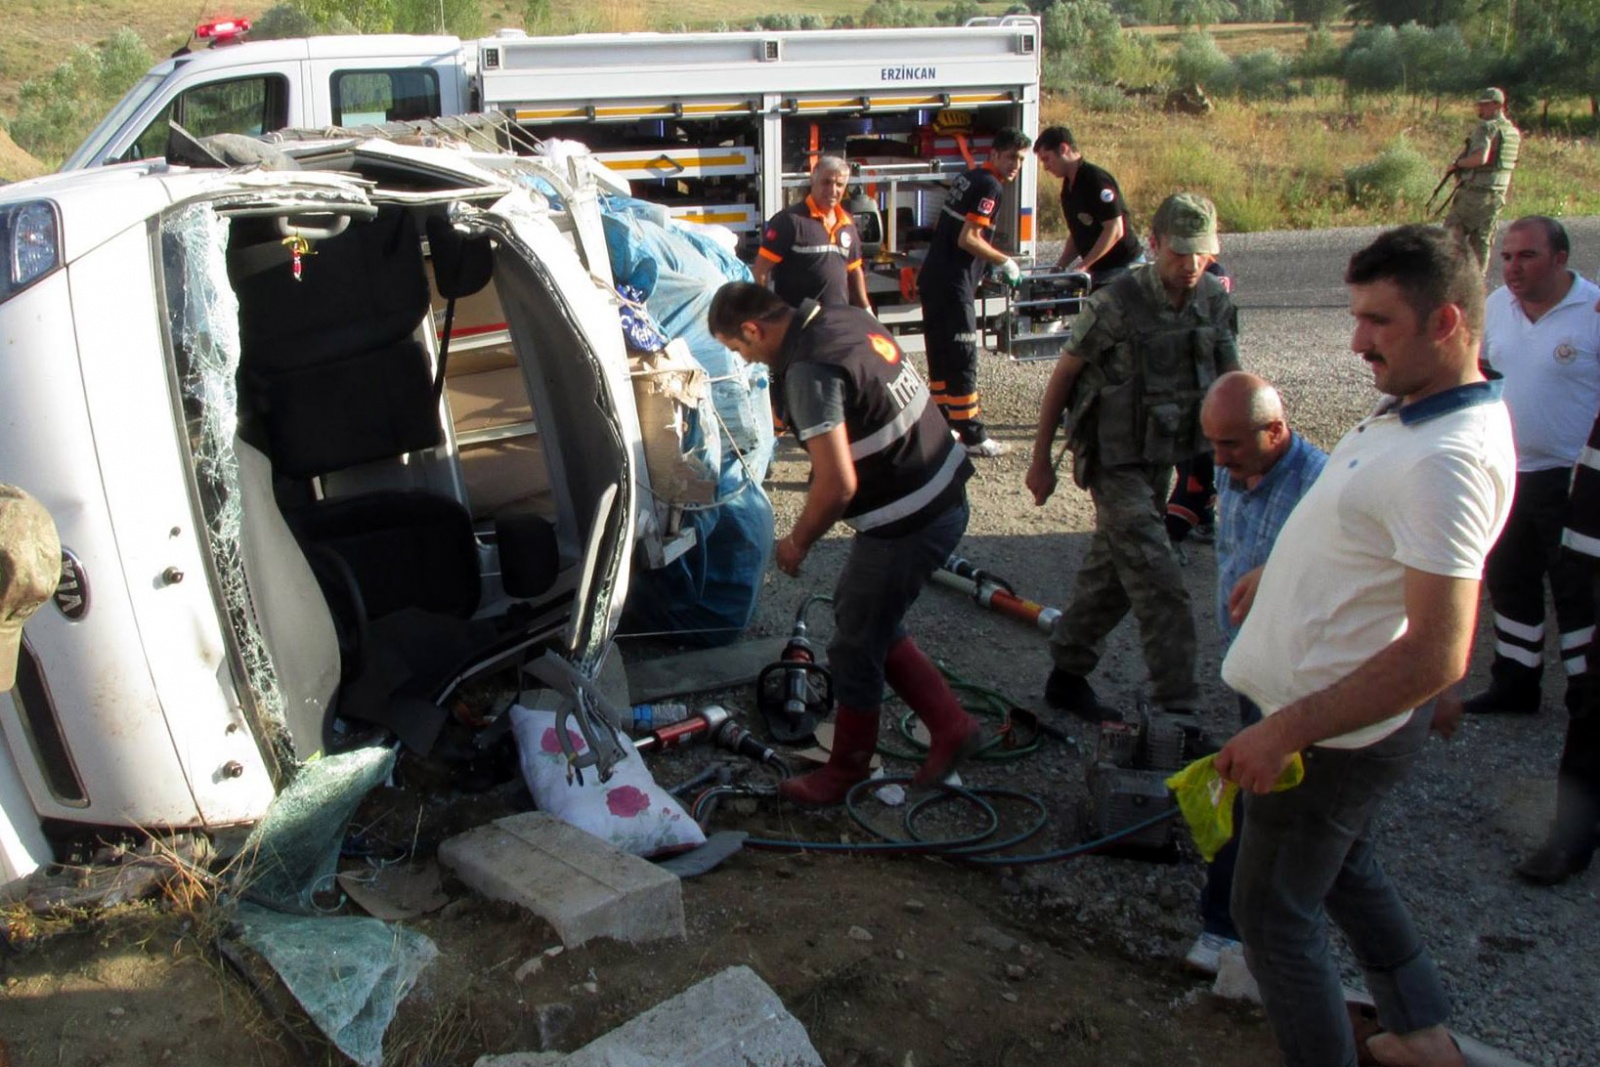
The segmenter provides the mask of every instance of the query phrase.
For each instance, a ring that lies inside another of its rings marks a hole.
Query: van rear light
[[[0,302],[8,299],[59,267],[61,263],[60,223],[56,206],[51,201],[32,201],[0,208],[0,246],[5,252],[5,268],[0,280]]]

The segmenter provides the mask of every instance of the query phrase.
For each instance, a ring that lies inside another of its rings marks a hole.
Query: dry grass
[[[1271,47],[1287,55],[1298,53],[1302,48],[1310,25],[1299,23],[1240,23],[1211,26],[1206,29],[1226,55],[1236,56]],[[1175,49],[1186,29],[1171,25],[1140,27],[1132,31],[1152,35],[1164,49]],[[1329,30],[1336,45],[1342,48],[1354,33],[1355,25],[1351,23],[1330,24]]]
[[[1064,122],[1072,126],[1090,158],[1116,174],[1137,220],[1146,220],[1163,197],[1182,188],[1203,192],[1216,202],[1223,227],[1231,232],[1395,223],[1422,219],[1422,204],[1404,204],[1388,212],[1352,205],[1344,192],[1343,169],[1373,159],[1387,143],[1402,135],[1441,167],[1456,152],[1472,118],[1465,103],[1454,114],[1448,106],[1439,114],[1396,97],[1349,102],[1339,95],[1251,105],[1222,100],[1213,114],[1200,117],[1171,116],[1146,107],[1106,113],[1076,109],[1063,99],[1051,98],[1043,107],[1043,123]],[[1569,215],[1600,213],[1600,152],[1592,139],[1539,135],[1525,136],[1507,213]],[[1057,211],[1041,210],[1045,235],[1059,237],[1064,228]],[[1055,182],[1041,173],[1041,202],[1048,205]]]

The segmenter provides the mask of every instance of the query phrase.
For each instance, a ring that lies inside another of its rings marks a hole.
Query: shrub
[[[1223,52],[1208,33],[1187,33],[1182,36],[1173,61],[1173,75],[1180,85],[1198,84],[1214,95],[1225,95],[1232,92],[1237,82],[1237,73],[1233,61]]]
[[[1237,90],[1242,97],[1253,98],[1287,95],[1291,65],[1287,58],[1274,49],[1266,48],[1239,57],[1235,63],[1237,78]]]
[[[1403,203],[1420,206],[1426,201],[1435,182],[1434,169],[1426,158],[1402,135],[1386,144],[1377,157],[1369,162],[1347,168],[1344,172],[1346,191],[1351,201],[1358,206],[1393,206]]]
[[[1136,100],[1114,86],[1087,83],[1071,88],[1071,95],[1079,107],[1085,110],[1104,113],[1130,110],[1136,106]]]
[[[391,25],[394,32],[426,34],[447,33],[466,38],[475,37],[483,32],[484,21],[478,0],[388,0],[392,5]]]
[[[122,28],[97,50],[80,45],[48,77],[26,81],[20,88],[17,111],[10,123],[11,137],[25,150],[50,166],[59,163],[110,109],[117,99],[147,71],[155,59],[132,29]]]
[[[941,25],[963,25],[970,19],[983,16],[984,12],[981,6],[974,0],[957,0],[949,7],[938,10],[935,14],[935,21]]]
[[[1386,90],[1396,88],[1402,84],[1405,68],[1397,32],[1393,26],[1365,27],[1355,33],[1345,52],[1344,72],[1347,83],[1352,90]]]
[[[315,24],[307,14],[290,3],[279,3],[266,11],[252,23],[250,40],[266,40],[305,37],[315,33]],[[541,0],[548,7],[549,0]]]
[[[1300,78],[1316,78],[1339,76],[1342,72],[1342,53],[1331,32],[1323,26],[1308,31],[1301,52],[1293,62],[1293,73]]]
[[[916,8],[906,0],[874,0],[861,15],[860,24],[865,27],[910,27],[920,25],[923,20]]]

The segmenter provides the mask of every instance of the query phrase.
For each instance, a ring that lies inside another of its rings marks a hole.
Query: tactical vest
[[[1112,283],[1105,298],[1118,304],[1122,317],[1122,332],[1111,354],[1111,365],[1132,369],[1124,381],[1104,381],[1093,400],[1092,436],[1082,442],[1092,446],[1093,459],[1106,466],[1177,464],[1210,449],[1200,427],[1199,410],[1206,391],[1219,375],[1239,367],[1231,304],[1224,299],[1209,298],[1203,307],[1196,303],[1203,299],[1197,290],[1183,310],[1175,312],[1162,294],[1159,304],[1138,269]],[[1142,270],[1156,271],[1154,264]]]
[[[1509,187],[1512,171],[1516,164],[1520,148],[1520,130],[1503,115],[1486,122],[1492,129],[1489,158],[1482,167],[1473,168],[1464,183],[1474,188],[1504,191]]]
[[[912,532],[959,503],[973,468],[963,449],[956,446],[944,417],[932,402],[928,386],[885,329],[869,313],[854,307],[820,307],[807,300],[798,309],[791,328],[799,333],[784,369],[802,361],[837,366],[847,374],[851,384],[845,408],[845,424],[858,485],[842,519],[859,533],[875,536],[898,536]]]

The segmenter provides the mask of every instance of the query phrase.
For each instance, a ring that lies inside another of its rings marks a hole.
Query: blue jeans
[[[1200,894],[1200,910],[1204,932],[1238,941],[1239,936],[1232,918],[1230,903],[1240,836],[1243,825],[1243,794],[1235,797],[1233,816],[1235,835],[1218,852],[1207,868],[1207,877]],[[1262,720],[1261,710],[1243,694],[1236,694],[1239,708],[1241,728],[1246,728]]]
[[[964,500],[917,531],[893,538],[856,535],[834,591],[835,632],[828,645],[829,664],[838,703],[861,711],[880,707],[885,686],[884,665],[889,649],[908,634],[902,619],[937,568],[943,565],[965,532],[970,510]]]
[[[1306,776],[1302,785],[1281,793],[1248,796],[1232,895],[1232,913],[1245,945],[1245,954],[1288,1067],[1355,1067],[1357,1057],[1339,976],[1327,946],[1326,921],[1330,916],[1345,934],[1376,1004],[1379,1023],[1388,1030],[1402,1034],[1445,1022],[1450,1008],[1442,983],[1405,906],[1378,861],[1370,836],[1371,821],[1384,798],[1408,773],[1422,749],[1433,717],[1431,704],[1417,710],[1405,726],[1380,742],[1356,751],[1314,747],[1305,754]]]

